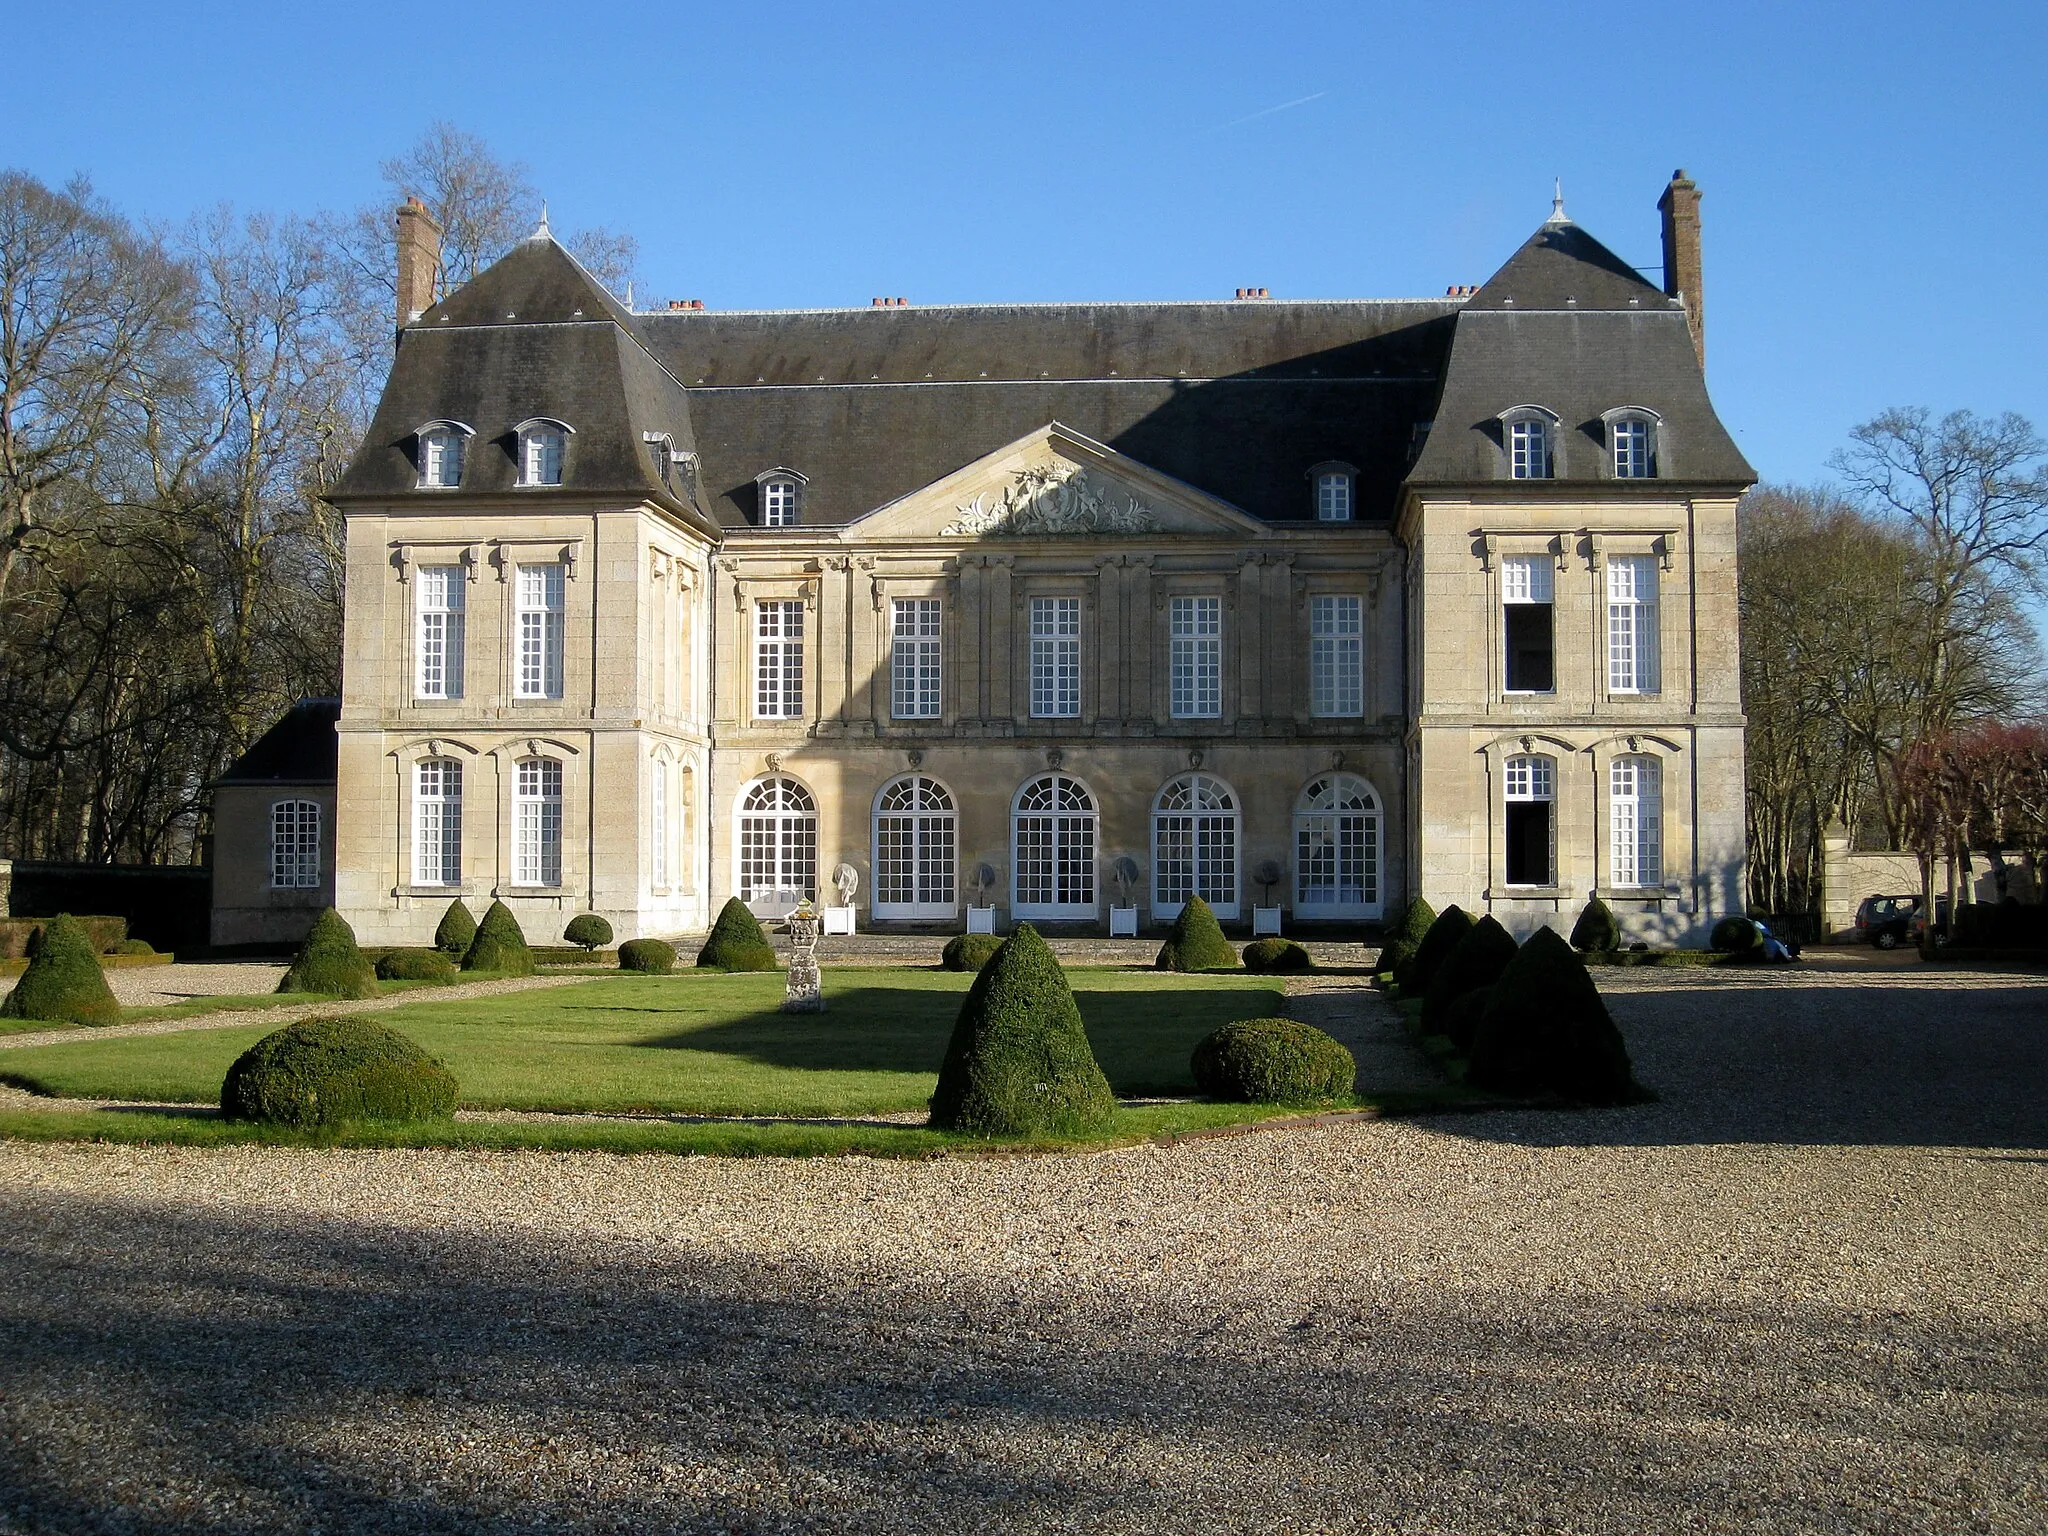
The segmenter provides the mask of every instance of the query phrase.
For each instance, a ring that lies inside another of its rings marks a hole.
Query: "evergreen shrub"
[[[1554,931],[1541,927],[1523,945],[1498,980],[1476,1030],[1469,1056],[1468,1082],[1488,1090],[1513,1095],[1549,1093],[1588,1104],[1607,1105],[1627,1102],[1637,1095],[1627,1050],[1582,959]]]
[[[1474,926],[1474,919],[1454,903],[1443,910],[1432,922],[1404,967],[1396,973],[1396,984],[1405,997],[1416,997],[1424,994],[1430,981],[1446,956]]]
[[[1155,960],[1156,969],[1183,972],[1238,968],[1240,964],[1238,953],[1225,937],[1210,907],[1200,896],[1190,896],[1175,920]]]
[[[434,938],[434,947],[458,961],[465,957],[476,935],[477,929],[476,921],[463,901],[458,898],[450,903],[437,927]]]
[[[1446,955],[1425,989],[1421,1023],[1423,1034],[1448,1034],[1446,1019],[1450,1006],[1469,991],[1495,984],[1517,953],[1517,943],[1491,914],[1482,917]]]
[[[1731,915],[1716,921],[1710,936],[1710,947],[1717,952],[1739,954],[1760,947],[1761,937],[1754,922],[1745,916]]]
[[[452,983],[459,973],[455,961],[437,949],[415,948],[399,948],[386,953],[375,963],[375,974],[382,981],[416,981],[444,984]]]
[[[1191,1069],[1199,1090],[1209,1098],[1233,1102],[1300,1104],[1328,1102],[1349,1097],[1355,1084],[1356,1062],[1348,1049],[1325,1032],[1283,1017],[1229,1022],[1203,1039],[1192,1052]]]
[[[29,946],[29,964],[5,998],[0,1000],[0,1017],[102,1026],[120,1022],[121,1010],[106,981],[88,931],[68,914],[61,914],[45,922]]]
[[[1055,955],[1031,925],[1023,922],[981,970],[963,1002],[930,1103],[932,1127],[985,1136],[1077,1135],[1107,1129],[1117,1106],[1113,1093],[1093,1054],[1077,1004]]]
[[[696,966],[736,971],[771,971],[779,968],[775,952],[756,918],[738,897],[732,897],[723,907],[695,962]]]
[[[1423,897],[1419,895],[1408,903],[1386,929],[1387,937],[1373,966],[1374,975],[1395,973],[1397,982],[1400,970],[1410,962],[1421,941],[1437,918],[1436,909]]]
[[[566,943],[575,945],[588,953],[611,944],[614,936],[612,926],[602,916],[591,913],[583,913],[572,918],[564,930],[563,938]]]
[[[114,955],[151,956],[157,953],[148,941],[137,938],[127,938],[117,942],[106,952]]]
[[[374,998],[379,995],[374,968],[361,951],[352,928],[332,906],[321,912],[275,991],[279,993],[319,993],[350,999]]]
[[[1243,949],[1243,964],[1248,971],[1263,974],[1311,971],[1314,967],[1310,954],[1299,944],[1276,936],[1253,941]]]
[[[535,962],[516,917],[502,901],[493,900],[460,964],[464,971],[493,971],[518,976],[529,976],[535,973]]]
[[[950,972],[981,971],[1000,948],[1003,941],[993,934],[964,934],[953,937],[943,948],[941,965]]]
[[[1449,1040],[1460,1054],[1470,1056],[1480,1022],[1494,995],[1495,987],[1490,985],[1466,991],[1442,1011],[1437,1032]]]
[[[677,956],[675,947],[660,939],[642,938],[628,941],[618,946],[619,969],[655,975],[666,975],[673,970]]]
[[[364,1121],[400,1123],[449,1119],[456,1105],[457,1084],[448,1070],[407,1037],[371,1019],[355,1016],[302,1020],[262,1038],[232,1064],[222,1085],[221,1108],[224,1117],[304,1130],[326,1129]]]
[[[1582,952],[1605,952],[1620,948],[1620,935],[1618,925],[1610,908],[1599,897],[1595,896],[1588,901],[1575,922],[1569,941],[1573,948]]]

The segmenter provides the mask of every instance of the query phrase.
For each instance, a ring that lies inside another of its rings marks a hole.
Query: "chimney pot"
[[[1662,235],[1665,293],[1682,301],[1697,356],[1704,367],[1704,311],[1702,281],[1700,190],[1680,167],[1658,201],[1662,220]]]

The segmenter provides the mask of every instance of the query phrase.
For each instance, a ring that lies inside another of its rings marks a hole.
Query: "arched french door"
[[[1021,920],[1083,920],[1097,917],[1096,851],[1098,842],[1098,812],[1092,793],[1079,780],[1053,772],[1025,782],[1013,804],[1013,870],[1012,917]]]
[[[815,900],[817,891],[817,810],[811,792],[795,778],[771,775],[744,788],[735,815],[737,892],[742,902],[758,916],[781,916],[795,907],[800,900]]]
[[[1223,921],[1239,917],[1239,806],[1233,791],[1212,775],[1188,773],[1169,781],[1156,797],[1153,813],[1153,919],[1175,919],[1191,896],[1200,896]]]
[[[1332,773],[1317,777],[1306,786],[1295,808],[1295,917],[1302,919],[1370,919],[1382,916],[1381,863],[1381,807],[1375,792],[1364,780],[1350,774]]]
[[[956,914],[957,813],[952,794],[938,780],[910,774],[887,783],[876,797],[873,813],[871,915],[878,919],[948,919]]]

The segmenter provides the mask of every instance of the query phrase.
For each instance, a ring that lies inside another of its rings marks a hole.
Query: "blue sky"
[[[9,8],[10,53],[37,62],[13,81],[0,160],[56,180],[81,170],[128,213],[173,218],[226,199],[250,208],[352,207],[379,194],[376,164],[444,117],[529,165],[560,226],[602,222],[642,242],[643,298],[700,297],[713,307],[861,304],[884,292],[917,302],[1084,298],[1203,298],[1264,284],[1277,296],[1425,296],[1486,277],[1545,216],[1556,175],[1573,216],[1634,264],[1660,261],[1655,197],[1677,165],[1702,184],[1710,383],[1733,432],[1767,479],[1814,481],[1851,425],[1894,403],[2020,412],[2048,431],[2048,301],[2037,273],[2048,251],[2048,9],[2016,4],[1697,5],[971,4],[380,5],[356,4],[41,5]]]

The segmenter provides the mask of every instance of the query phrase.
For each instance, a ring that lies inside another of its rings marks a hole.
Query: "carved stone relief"
[[[1140,534],[1158,530],[1158,514],[1134,497],[1111,488],[1098,488],[1084,467],[1065,464],[1047,464],[1024,469],[999,493],[984,493],[957,507],[957,519],[941,531],[946,537],[1026,537],[1056,535]]]

